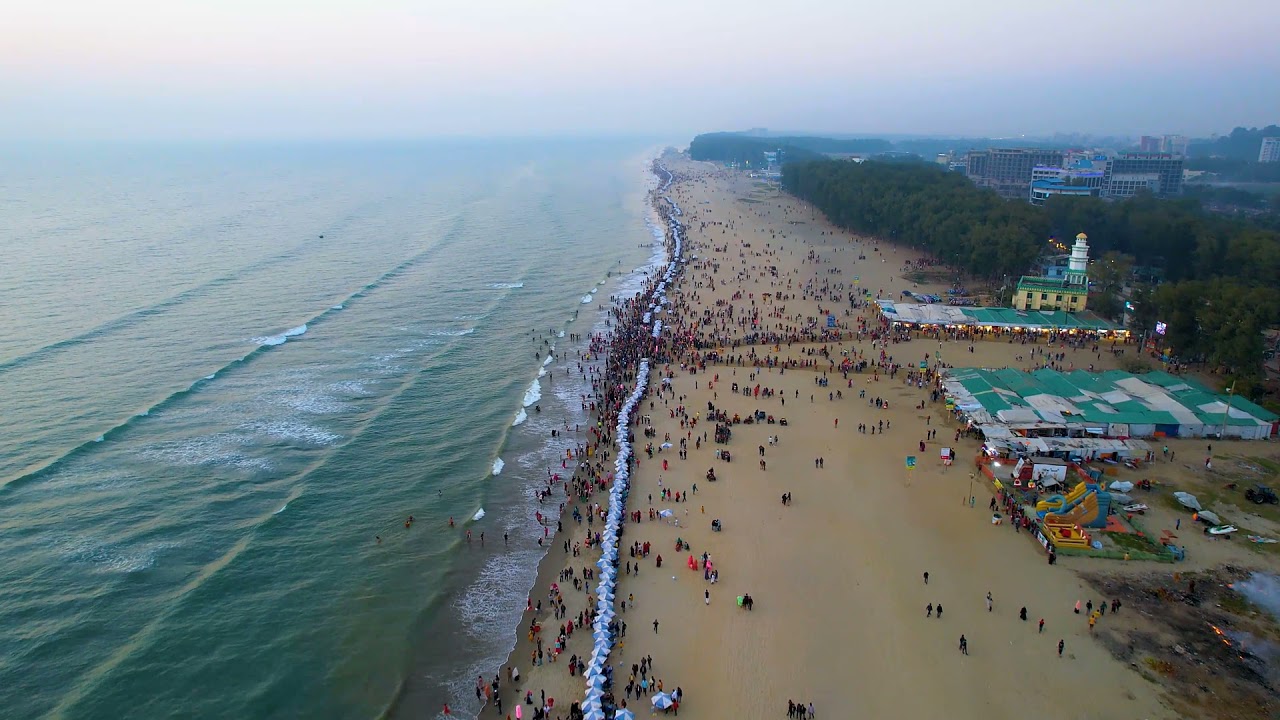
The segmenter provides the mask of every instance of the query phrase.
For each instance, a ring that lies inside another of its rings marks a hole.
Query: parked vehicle
[[[1256,504],[1275,504],[1280,503],[1280,497],[1269,487],[1261,485],[1257,485],[1245,491],[1245,495],[1248,500]]]

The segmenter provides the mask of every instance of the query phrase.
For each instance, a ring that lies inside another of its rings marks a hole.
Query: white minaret
[[[1067,279],[1069,284],[1086,284],[1089,248],[1087,242],[1087,236],[1083,233],[1079,233],[1072,248],[1068,268]]]

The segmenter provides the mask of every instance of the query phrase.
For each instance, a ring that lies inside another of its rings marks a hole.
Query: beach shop
[[[1090,313],[1083,312],[1073,313],[1050,310],[1024,310],[994,307],[962,307],[939,304],[919,303],[902,303],[878,297],[876,301],[882,314],[894,328],[907,330],[962,329],[990,336],[1026,335],[1081,336],[1125,340],[1130,336],[1129,331]]]
[[[1215,393],[1191,378],[1155,371],[1138,376],[1118,370],[1095,373],[1080,370],[1065,372],[1043,369],[1027,372],[1010,369],[951,368],[943,371],[941,386],[949,408],[968,427],[980,431],[985,439],[1001,441],[1013,438],[1037,438],[1061,442],[1065,451],[1071,445],[1080,445],[1084,461],[1096,454],[1097,443],[1065,443],[1070,440],[1182,437],[1223,437],[1241,439],[1268,439],[1280,429],[1280,417],[1243,398]],[[1123,458],[1120,447],[1114,451]]]

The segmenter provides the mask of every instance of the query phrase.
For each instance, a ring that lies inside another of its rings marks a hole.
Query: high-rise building
[[[1033,180],[1033,169],[1037,166],[1061,166],[1063,161],[1062,151],[1027,148],[993,148],[988,150],[970,152],[966,157],[967,173],[976,185],[996,190],[1002,196],[1012,198],[1026,198],[1028,185]]]
[[[1280,137],[1267,137],[1262,140],[1259,153],[1258,162],[1265,163],[1280,162]]]
[[[1177,154],[1160,153],[1124,152],[1112,157],[1106,167],[1103,188],[1104,196],[1116,198],[1128,198],[1145,190],[1159,197],[1169,197],[1181,194],[1182,184],[1183,156]]]
[[[1144,136],[1139,139],[1139,152],[1160,152],[1161,138],[1154,136]]]

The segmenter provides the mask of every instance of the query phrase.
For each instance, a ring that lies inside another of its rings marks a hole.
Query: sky
[[[1203,136],[1237,127],[1280,123],[1280,15],[1263,0],[962,0],[731,0],[417,0],[217,0],[0,0],[0,139],[391,139],[447,136],[608,135],[686,136],[697,132],[757,127],[814,132],[932,134],[999,137],[1074,132],[1125,135],[1172,133]]]

